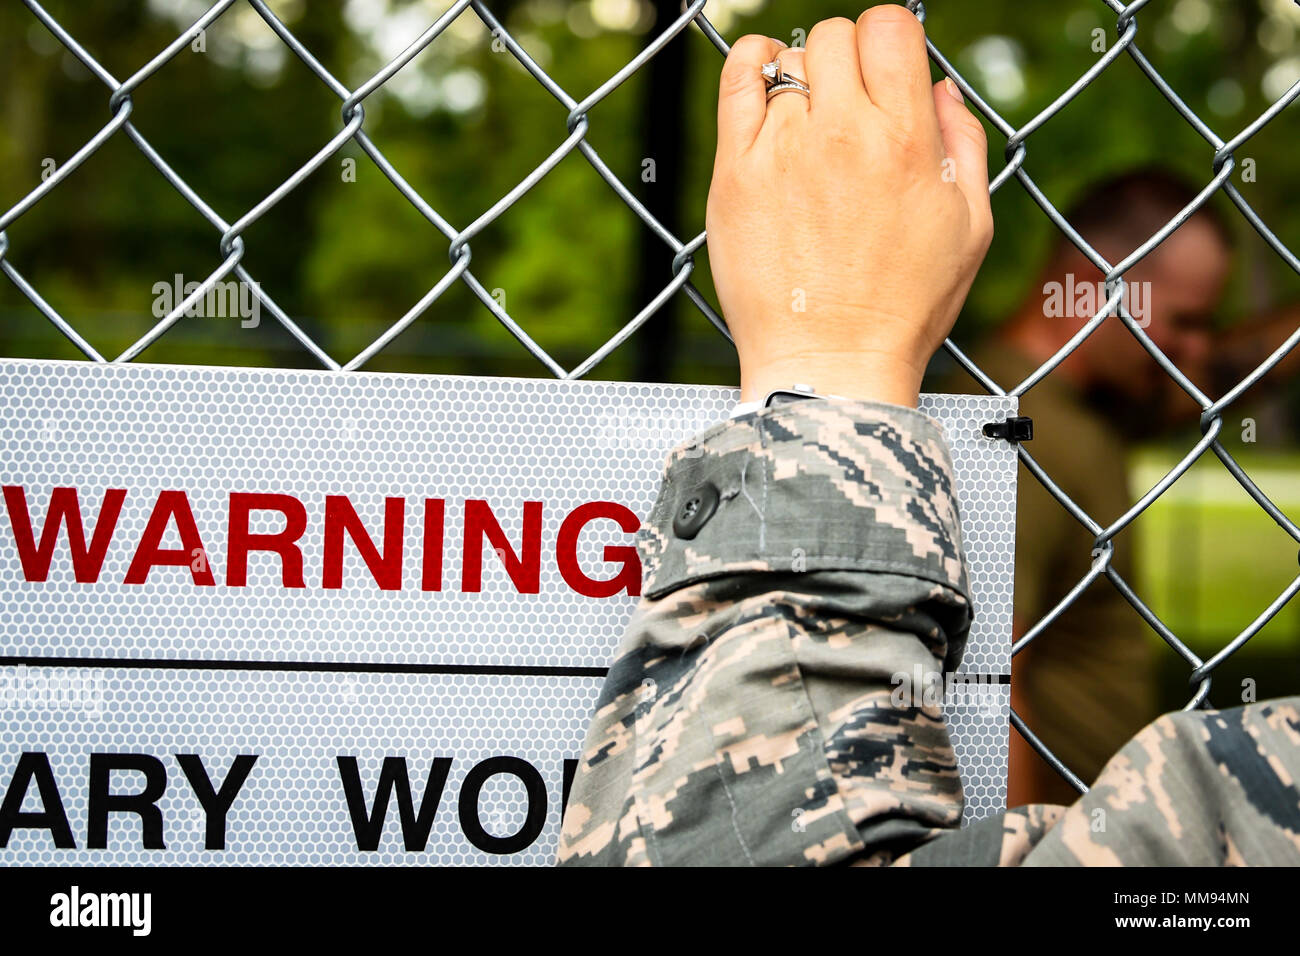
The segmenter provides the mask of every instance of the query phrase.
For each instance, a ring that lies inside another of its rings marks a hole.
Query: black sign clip
[[[988,438],[1002,438],[1014,444],[1026,441],[1033,440],[1033,422],[1032,418],[1025,416],[1010,417],[1003,422],[990,422],[983,425],[983,434]]]

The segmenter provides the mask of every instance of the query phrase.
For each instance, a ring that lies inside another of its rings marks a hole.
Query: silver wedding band
[[[784,72],[779,61],[773,61],[761,66],[761,72],[767,83],[767,100],[783,92],[796,92],[810,99],[810,88],[804,80]]]

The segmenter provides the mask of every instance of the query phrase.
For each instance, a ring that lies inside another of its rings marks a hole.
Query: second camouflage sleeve
[[[957,665],[971,618],[949,454],[937,424],[916,410],[874,403],[806,400],[745,415],[709,430],[670,453],[658,499],[637,536],[646,588],[598,699],[566,810],[559,848],[560,863],[614,865],[887,863],[959,823],[963,799],[955,759],[940,710],[916,686]]]

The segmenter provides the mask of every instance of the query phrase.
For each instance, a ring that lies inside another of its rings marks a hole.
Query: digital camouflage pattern
[[[1169,715],[1152,724],[1112,759],[1088,795],[1071,807],[1021,807],[959,830],[963,800],[955,756],[940,709],[921,694],[900,694],[896,675],[921,673],[927,682],[958,665],[971,617],[949,453],[937,424],[916,410],[875,403],[806,400],[749,413],[710,429],[670,454],[658,500],[636,537],[647,584],[597,702],[563,821],[558,862],[571,865],[923,865],[1300,863],[1300,700],[1272,702],[1226,712]],[[708,520],[687,521],[712,487],[718,503]]]

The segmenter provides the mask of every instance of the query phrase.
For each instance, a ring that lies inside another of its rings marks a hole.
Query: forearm
[[[915,411],[881,404],[804,401],[725,423],[671,453],[658,500],[637,539],[646,571],[645,597],[626,634],[598,704],[566,813],[560,853],[563,863],[817,863],[899,855],[961,818],[960,781],[935,695],[921,692],[959,659],[970,615],[948,453],[936,425]],[[673,529],[683,505],[707,485],[719,493],[715,509],[690,538]]]
[[[952,83],[931,84],[923,27],[908,10],[882,3],[852,22],[839,17],[818,23],[797,51],[760,35],[740,38],[729,52],[719,84],[718,145],[705,215],[713,280],[738,354],[745,401],[799,383],[855,402],[802,401],[744,416],[719,426],[671,454],[659,498],[637,539],[647,578],[643,600],[606,682],[571,793],[559,845],[562,863],[820,863],[891,860],[961,818],[960,782],[935,693],[923,692],[962,652],[970,614],[949,455],[937,426],[912,408],[925,364],[949,332],[992,237],[985,132]],[[799,92],[764,77],[788,75],[809,81]]]

